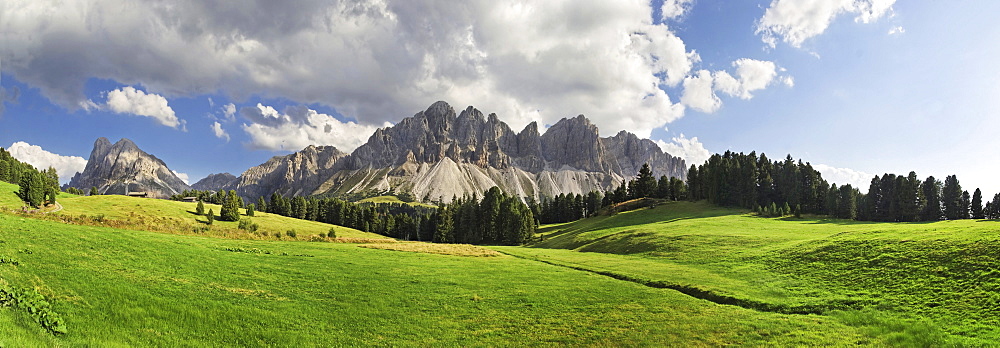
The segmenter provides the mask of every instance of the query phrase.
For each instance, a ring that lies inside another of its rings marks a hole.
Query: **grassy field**
[[[0,275],[6,286],[37,289],[65,322],[68,334],[53,335],[40,328],[27,313],[12,307],[0,308],[0,345],[5,346],[148,346],[178,346],[424,345],[473,346],[569,344],[576,345],[657,345],[714,346],[732,344],[768,344],[791,345],[825,342],[847,345],[872,343],[862,331],[827,317],[767,313],[695,299],[672,290],[656,289],[589,273],[508,256],[470,257],[370,249],[348,244],[270,241],[232,240],[62,224],[2,214],[0,220],[0,257],[17,259],[19,265],[1,264]]]
[[[930,223],[875,223],[817,218],[763,218],[701,203],[678,202],[607,217],[598,217],[567,224],[545,226],[539,230],[544,239],[529,247],[498,247],[494,249],[529,259],[606,274],[653,286],[674,288],[700,297],[766,311],[827,314],[898,344],[945,343],[990,346],[1000,341],[1000,319],[995,314],[1000,307],[1000,222],[984,220],[945,221]]]
[[[1000,293],[999,226],[994,220],[893,224],[807,218],[768,219],[701,203],[680,202],[541,228],[538,243],[524,247],[490,247],[504,256],[473,246],[412,243],[366,245],[279,240],[227,239],[205,234],[169,233],[60,223],[54,216],[98,215],[112,221],[161,220],[182,226],[201,225],[204,218],[193,214],[195,204],[114,196],[60,197],[64,211],[43,216],[0,214],[0,304],[11,294],[29,294],[49,304],[0,306],[0,346],[273,346],[443,345],[448,346],[546,345],[649,346],[795,346],[799,345],[990,346],[1000,341]],[[331,226],[259,213],[260,229],[297,230],[300,236],[328,231]],[[67,332],[53,335],[27,307],[46,307]],[[0,206],[6,210],[19,206],[13,185],[0,183]],[[372,234],[343,228],[337,236],[370,239]],[[235,222],[216,222],[212,228],[235,228]]]

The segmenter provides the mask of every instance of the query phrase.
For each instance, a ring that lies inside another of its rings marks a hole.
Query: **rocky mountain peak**
[[[101,194],[125,194],[129,192],[146,192],[150,197],[159,198],[165,198],[191,188],[171,171],[163,161],[143,151],[132,141],[124,138],[112,145],[108,139],[101,137],[96,140],[88,162],[83,172],[73,177],[68,185],[85,190],[95,186]]]
[[[220,173],[216,174],[211,174],[190,186],[195,190],[210,191],[218,191],[237,180],[237,177],[229,173]]]

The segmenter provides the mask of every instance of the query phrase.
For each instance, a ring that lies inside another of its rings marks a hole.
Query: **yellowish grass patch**
[[[410,243],[394,243],[364,244],[358,246],[365,248],[401,251],[426,253],[437,254],[461,256],[482,257],[492,257],[503,256],[503,254],[493,250],[468,244],[441,244],[418,242]]]

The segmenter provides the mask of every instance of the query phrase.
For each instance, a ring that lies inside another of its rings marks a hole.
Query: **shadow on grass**
[[[643,208],[608,216],[598,216],[549,227],[538,232],[544,233],[541,240],[527,246],[529,247],[557,249],[575,249],[615,235],[626,233],[637,232],[633,229],[625,230],[592,237],[579,237],[585,233],[634,226],[653,224],[667,224],[689,219],[706,218],[731,215],[740,215],[746,213],[738,210],[714,206],[703,202],[699,203],[683,202],[671,202],[648,208]]]

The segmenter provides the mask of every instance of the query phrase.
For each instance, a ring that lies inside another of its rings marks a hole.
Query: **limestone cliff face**
[[[238,178],[221,188],[228,190],[235,190],[242,196],[254,199],[261,196],[267,196],[274,192],[287,196],[315,194],[318,186],[333,174],[332,169],[333,165],[346,155],[332,146],[309,146],[299,152],[284,156],[277,156],[260,165],[248,169]]]
[[[97,187],[100,194],[125,194],[129,192],[146,192],[151,198],[165,198],[191,188],[175,175],[166,165],[163,161],[141,150],[129,139],[122,139],[112,145],[108,139],[101,137],[96,141],[84,171],[74,176],[68,186],[88,190],[92,187]]]
[[[506,192],[533,199],[565,193],[583,194],[594,190],[607,191],[636,174],[643,163],[649,163],[655,175],[684,177],[686,170],[684,160],[665,153],[653,142],[623,131],[612,137],[601,138],[597,127],[583,116],[561,120],[540,135],[537,123],[531,123],[518,133],[514,132],[494,114],[485,115],[471,106],[457,114],[446,102],[439,102],[391,127],[378,129],[368,140],[349,155],[311,146],[298,153],[273,159],[244,173],[234,187],[241,195],[251,198],[276,192],[285,195],[342,194],[366,191],[409,193],[420,199],[449,201],[453,196],[476,194],[480,196],[492,186],[498,186]]]
[[[236,181],[237,177],[229,173],[220,173],[216,174],[211,174],[190,186],[195,190],[210,191],[218,191]]]

